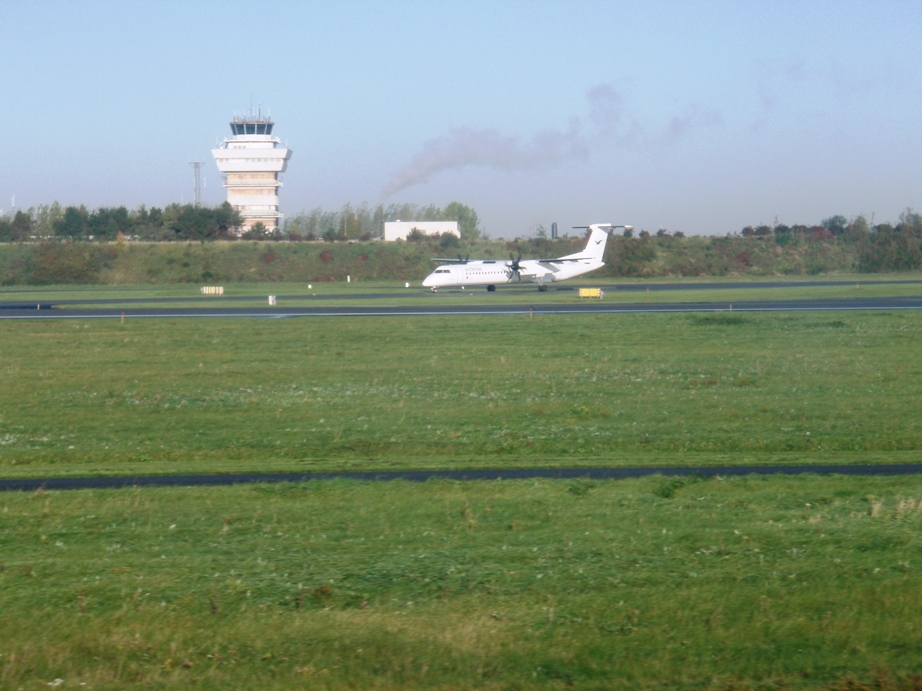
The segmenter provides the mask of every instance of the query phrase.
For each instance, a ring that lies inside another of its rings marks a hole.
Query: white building
[[[418,230],[427,235],[440,235],[444,233],[450,233],[455,235],[460,238],[459,223],[456,221],[397,221],[393,222],[385,222],[384,227],[384,241],[394,241],[398,239],[406,240],[409,233],[413,230]]]
[[[274,124],[268,116],[254,115],[246,117],[234,117],[230,124],[233,136],[225,139],[220,147],[211,150],[220,172],[225,174],[224,186],[227,190],[227,201],[239,211],[243,219],[243,230],[261,222],[268,229],[278,229],[282,215],[279,211],[278,189],[282,185],[277,176],[286,170],[292,151],[281,146],[280,140],[272,135]]]

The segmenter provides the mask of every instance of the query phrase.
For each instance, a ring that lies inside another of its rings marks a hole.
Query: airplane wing
[[[460,257],[455,258],[432,258],[431,261],[435,262],[439,262],[453,264],[466,264],[470,261],[468,259],[464,259]]]

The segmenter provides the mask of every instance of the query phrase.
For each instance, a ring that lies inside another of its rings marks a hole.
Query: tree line
[[[346,203],[340,211],[324,211],[320,206],[309,212],[302,212],[284,221],[281,236],[291,240],[312,240],[343,241],[354,240],[367,241],[383,235],[384,222],[401,221],[458,221],[462,241],[470,242],[480,238],[481,232],[479,217],[473,208],[459,202],[451,202],[444,209],[432,204],[425,206],[407,203],[370,206],[366,202],[356,207]]]
[[[908,207],[900,216],[898,224],[883,223],[872,226],[862,214],[850,219],[840,215],[830,216],[814,226],[777,224],[773,226],[747,226],[739,233],[744,237],[771,238],[782,247],[802,245],[808,242],[828,242],[853,245],[857,253],[857,270],[866,273],[893,271],[913,271],[922,269],[922,215]]]
[[[190,241],[246,239],[254,240],[327,241],[371,240],[382,235],[385,222],[398,220],[439,221],[458,221],[462,240],[473,241],[481,236],[478,214],[473,208],[459,202],[453,202],[442,208],[435,205],[398,204],[370,206],[366,203],[355,207],[348,203],[338,211],[326,211],[319,207],[309,212],[302,212],[285,220],[281,229],[269,229],[259,223],[241,234],[242,220],[239,212],[226,202],[217,207],[171,204],[162,209],[155,207],[130,210],[125,207],[105,207],[89,210],[84,205],[63,207],[58,202],[0,215],[0,242],[17,242],[50,240],[113,241],[120,237],[149,241]]]
[[[847,270],[868,273],[922,270],[922,215],[907,207],[896,223],[870,224],[865,217],[828,216],[817,225],[785,224],[747,226],[727,235],[685,239],[681,231],[626,231],[609,242],[606,274],[628,276],[677,275],[721,275],[741,273],[818,273]],[[113,241],[121,238],[151,241],[199,241],[235,239],[242,220],[236,210],[226,203],[216,207],[171,204],[162,209],[106,207],[88,211],[84,206],[63,207],[56,203],[0,215],[0,242]],[[397,220],[458,220],[462,237],[460,241],[452,235],[429,237],[413,234],[407,239],[420,250],[441,252],[486,251],[473,243],[482,235],[476,210],[457,201],[446,206],[405,204],[344,206],[336,212],[318,208],[289,217],[281,229],[251,228],[242,239],[305,241],[367,241],[380,236],[385,222]],[[543,257],[553,252],[540,226],[533,236],[510,243],[507,252],[523,250]]]
[[[0,216],[0,242],[13,242],[55,240],[77,240],[114,241],[120,236],[149,241],[194,241],[234,238],[233,230],[241,224],[240,214],[226,202],[218,207],[195,206],[191,204],[171,204],[162,209],[155,207],[149,209],[143,206],[130,211],[125,207],[102,207],[88,211],[84,205],[63,207],[56,202]]]

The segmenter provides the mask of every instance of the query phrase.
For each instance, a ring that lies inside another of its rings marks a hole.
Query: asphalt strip
[[[470,470],[301,473],[277,473],[91,477],[14,479],[0,480],[0,491],[70,490],[75,489],[114,489],[136,487],[196,487],[288,482],[293,483],[340,479],[372,482],[399,480],[418,482],[433,480],[471,481],[541,479],[622,479],[646,477],[651,475],[714,477],[757,475],[800,475],[804,474],[866,476],[890,476],[922,474],[922,464],[883,464],[879,465],[819,465],[664,467],[498,469]]]

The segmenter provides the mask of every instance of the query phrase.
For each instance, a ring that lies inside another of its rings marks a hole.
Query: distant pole
[[[201,177],[200,170],[204,162],[191,162],[188,164],[194,167],[194,206],[198,208],[201,204]]]

